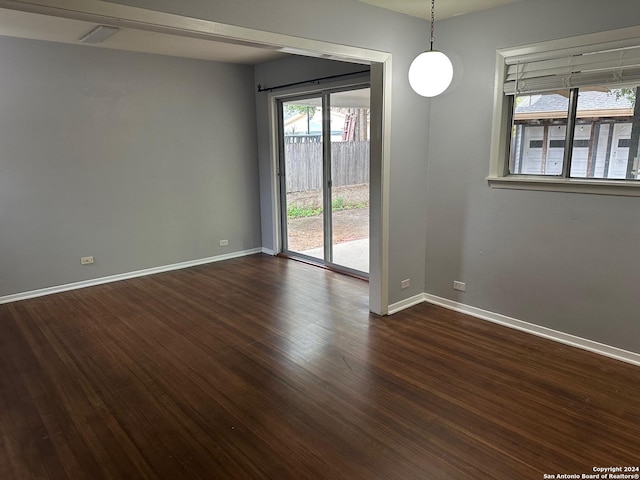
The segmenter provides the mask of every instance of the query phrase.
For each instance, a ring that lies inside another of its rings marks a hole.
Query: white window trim
[[[507,121],[509,117],[509,100],[503,92],[507,60],[517,57],[520,59],[527,60],[544,56],[558,56],[564,53],[583,53],[597,50],[605,46],[617,47],[639,45],[640,41],[640,25],[621,29],[608,31],[498,50],[496,54],[492,131],[489,174],[486,179],[492,188],[548,191],[627,196],[640,196],[640,181],[586,179],[513,175],[508,174],[508,160],[509,128]]]

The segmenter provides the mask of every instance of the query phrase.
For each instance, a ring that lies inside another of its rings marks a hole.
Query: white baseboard
[[[424,293],[393,305],[389,307],[390,315],[421,302],[417,301],[420,296],[423,301],[444,307],[473,317],[505,326],[548,339],[628,363],[640,366],[640,354],[579,337],[496,313],[471,306],[433,295]]]
[[[276,255],[276,252],[273,250],[262,247],[261,252],[267,255],[274,256]]]
[[[425,302],[424,294],[419,294],[388,306],[388,315],[394,314],[400,311],[418,304]]]
[[[262,253],[263,248],[257,248],[246,250],[222,255],[161,266],[104,277],[78,282],[15,294],[0,297],[0,304],[8,303],[78,289],[144,276],[186,268],[255,254]]]

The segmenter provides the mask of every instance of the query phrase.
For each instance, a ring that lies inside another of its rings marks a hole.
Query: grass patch
[[[322,214],[322,208],[301,207],[296,205],[290,205],[287,209],[287,218],[298,218],[316,216]]]
[[[323,210],[320,206],[319,208],[305,207],[301,207],[297,205],[289,205],[287,209],[287,218],[291,219],[295,218],[299,218],[317,216],[322,214]],[[332,200],[332,211],[338,211],[357,208],[364,208],[368,207],[368,202],[346,203],[344,198],[338,197]]]

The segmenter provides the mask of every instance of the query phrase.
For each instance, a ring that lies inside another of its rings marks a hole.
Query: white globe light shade
[[[408,72],[409,82],[413,90],[418,94],[425,97],[433,97],[438,95],[445,91],[451,83],[453,76],[453,67],[451,62],[447,56],[442,52],[430,50],[422,53],[413,60]]]

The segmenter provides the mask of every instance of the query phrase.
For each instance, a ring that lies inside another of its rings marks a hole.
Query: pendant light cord
[[[435,39],[434,34],[435,12],[435,0],[431,0],[431,14],[430,35],[430,50],[433,51],[433,44]]]

